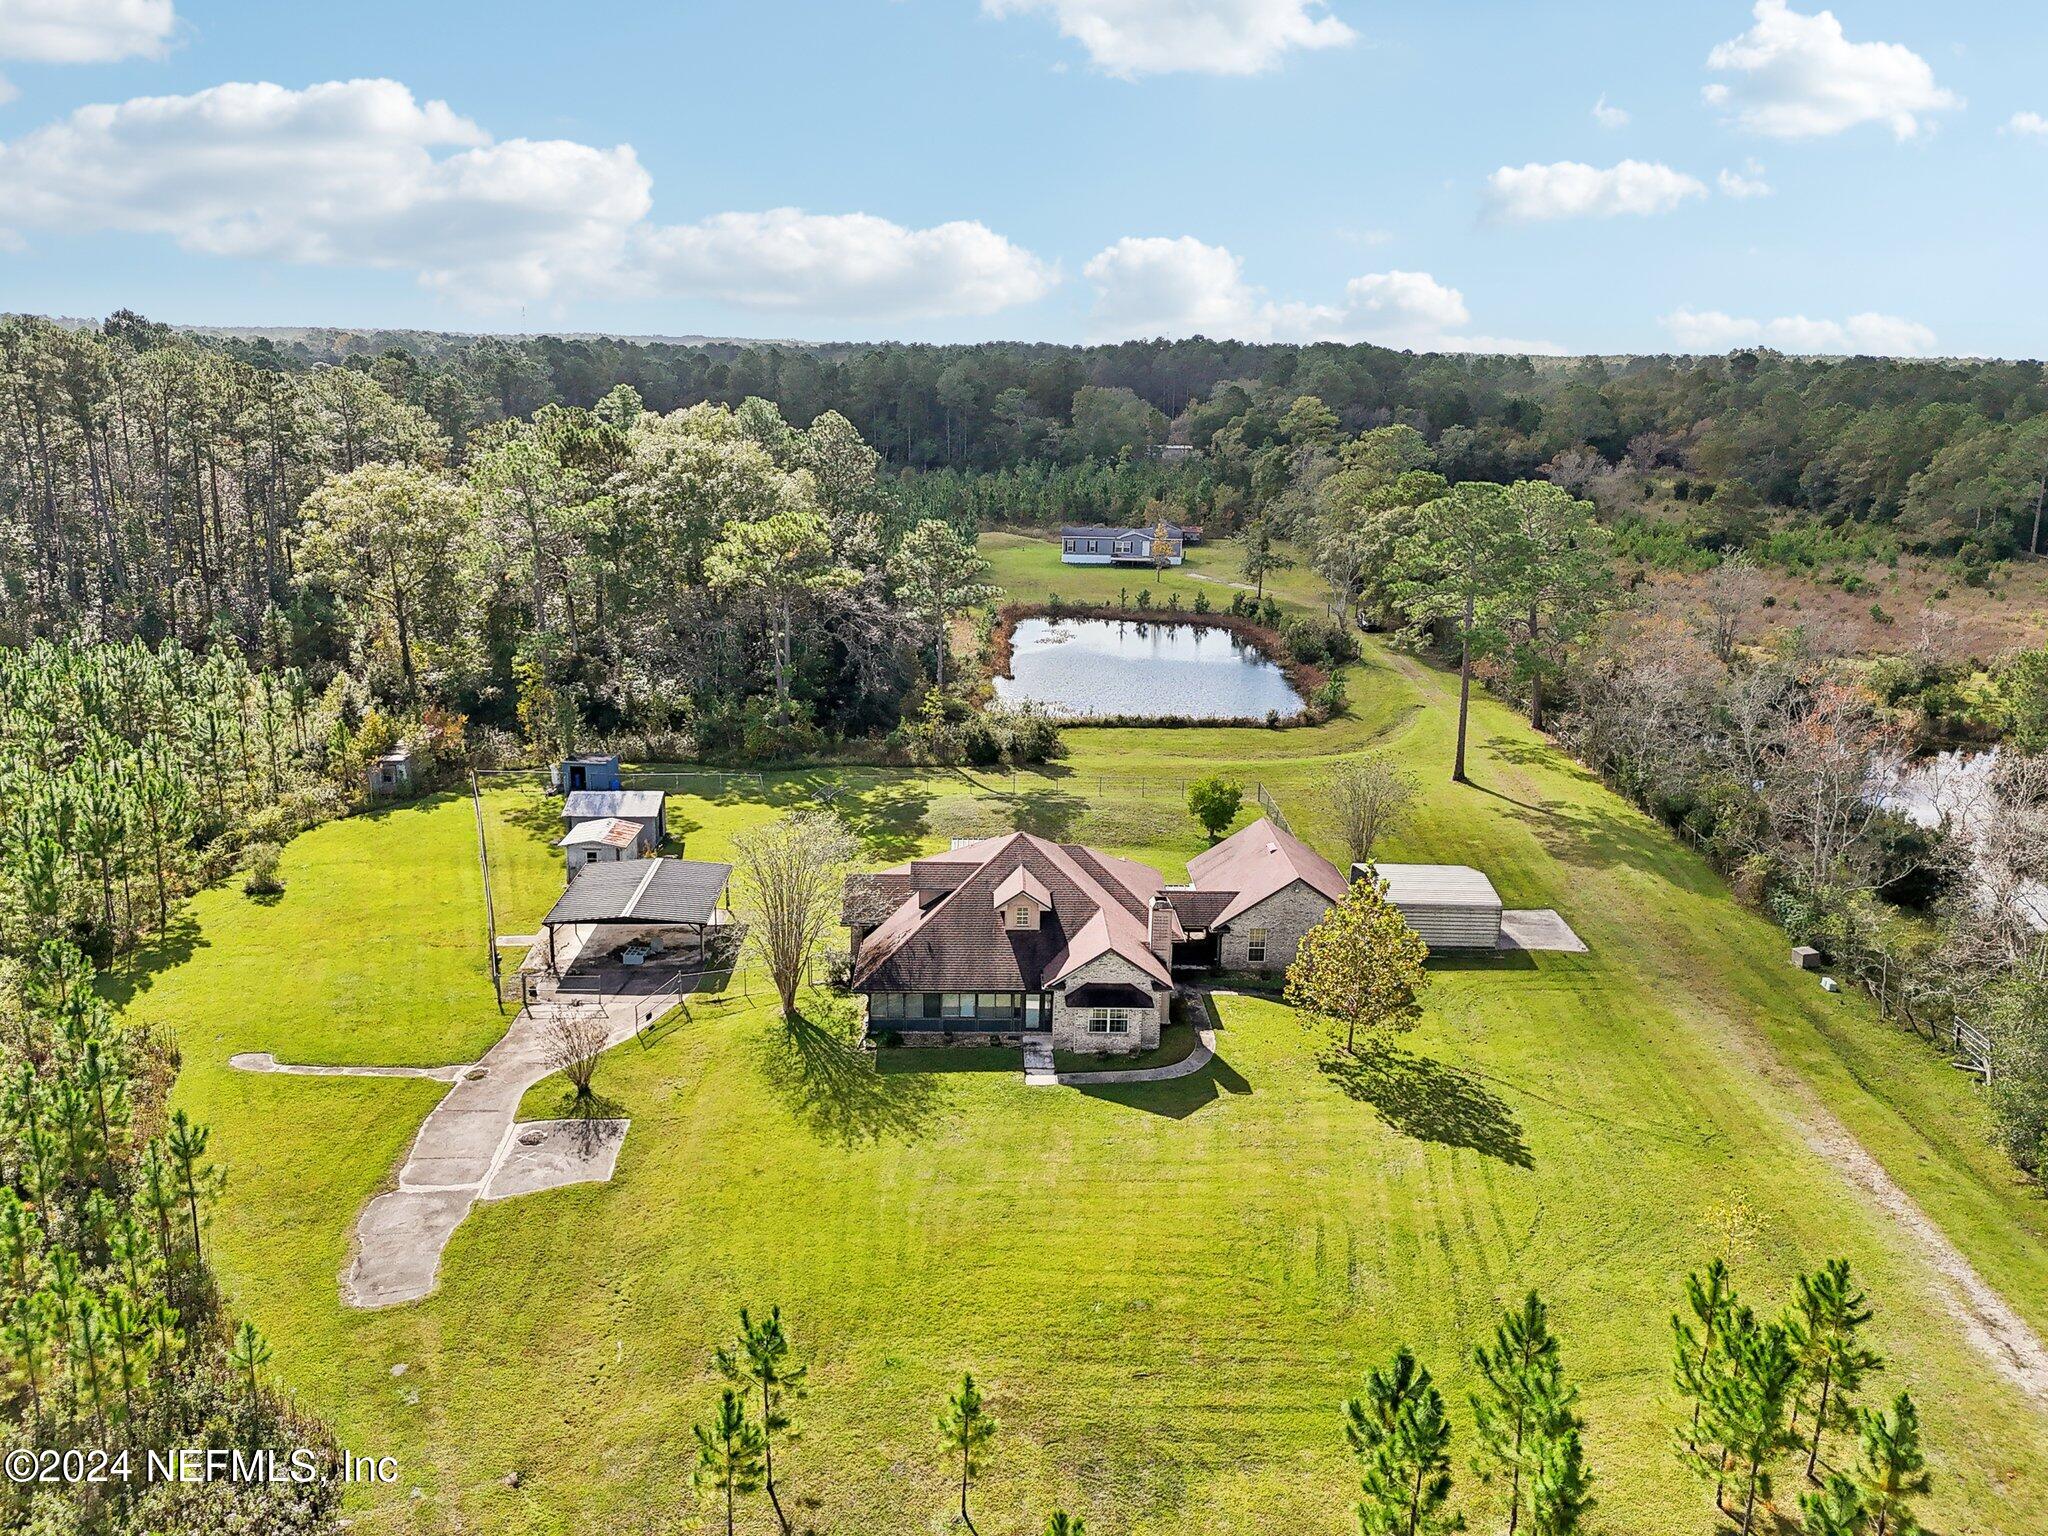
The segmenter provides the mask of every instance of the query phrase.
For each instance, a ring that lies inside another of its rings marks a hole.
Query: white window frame
[[[1266,960],[1270,934],[1268,928],[1257,927],[1249,930],[1247,934],[1247,960],[1252,963],[1262,963]]]
[[[1098,1007],[1091,1009],[1088,1022],[1088,1033],[1092,1035],[1120,1035],[1129,1033],[1131,1009],[1113,1007]]]

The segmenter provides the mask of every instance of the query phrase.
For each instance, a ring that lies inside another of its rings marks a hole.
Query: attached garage
[[[1500,942],[1503,902],[1485,874],[1469,866],[1385,863],[1374,867],[1386,885],[1389,900],[1431,949],[1496,949]],[[1367,866],[1357,863],[1352,870],[1354,880],[1362,876]]]

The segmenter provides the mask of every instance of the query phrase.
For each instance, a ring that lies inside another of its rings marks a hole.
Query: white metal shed
[[[1387,888],[1388,899],[1432,949],[1497,949],[1501,932],[1502,900],[1486,875],[1474,867],[1455,865],[1381,863],[1374,867]],[[1353,864],[1353,879],[1363,876],[1366,866]]]

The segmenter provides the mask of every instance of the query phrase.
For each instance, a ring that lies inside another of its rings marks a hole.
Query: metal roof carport
[[[548,971],[560,975],[556,946],[558,929],[621,926],[644,928],[670,927],[693,930],[701,943],[704,929],[719,924],[719,912],[731,871],[730,865],[672,858],[655,858],[589,866],[577,875],[542,922],[547,935]]]

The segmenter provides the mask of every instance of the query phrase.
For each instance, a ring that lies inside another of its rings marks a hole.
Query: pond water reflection
[[[1278,666],[1255,646],[1224,629],[1181,623],[1147,623],[1094,619],[1023,618],[1013,633],[1011,676],[994,680],[998,698],[1007,703],[1034,702],[1056,717],[1074,719],[1109,716],[1220,719],[1264,719],[1270,711],[1289,718],[1303,709],[1303,702]]]

